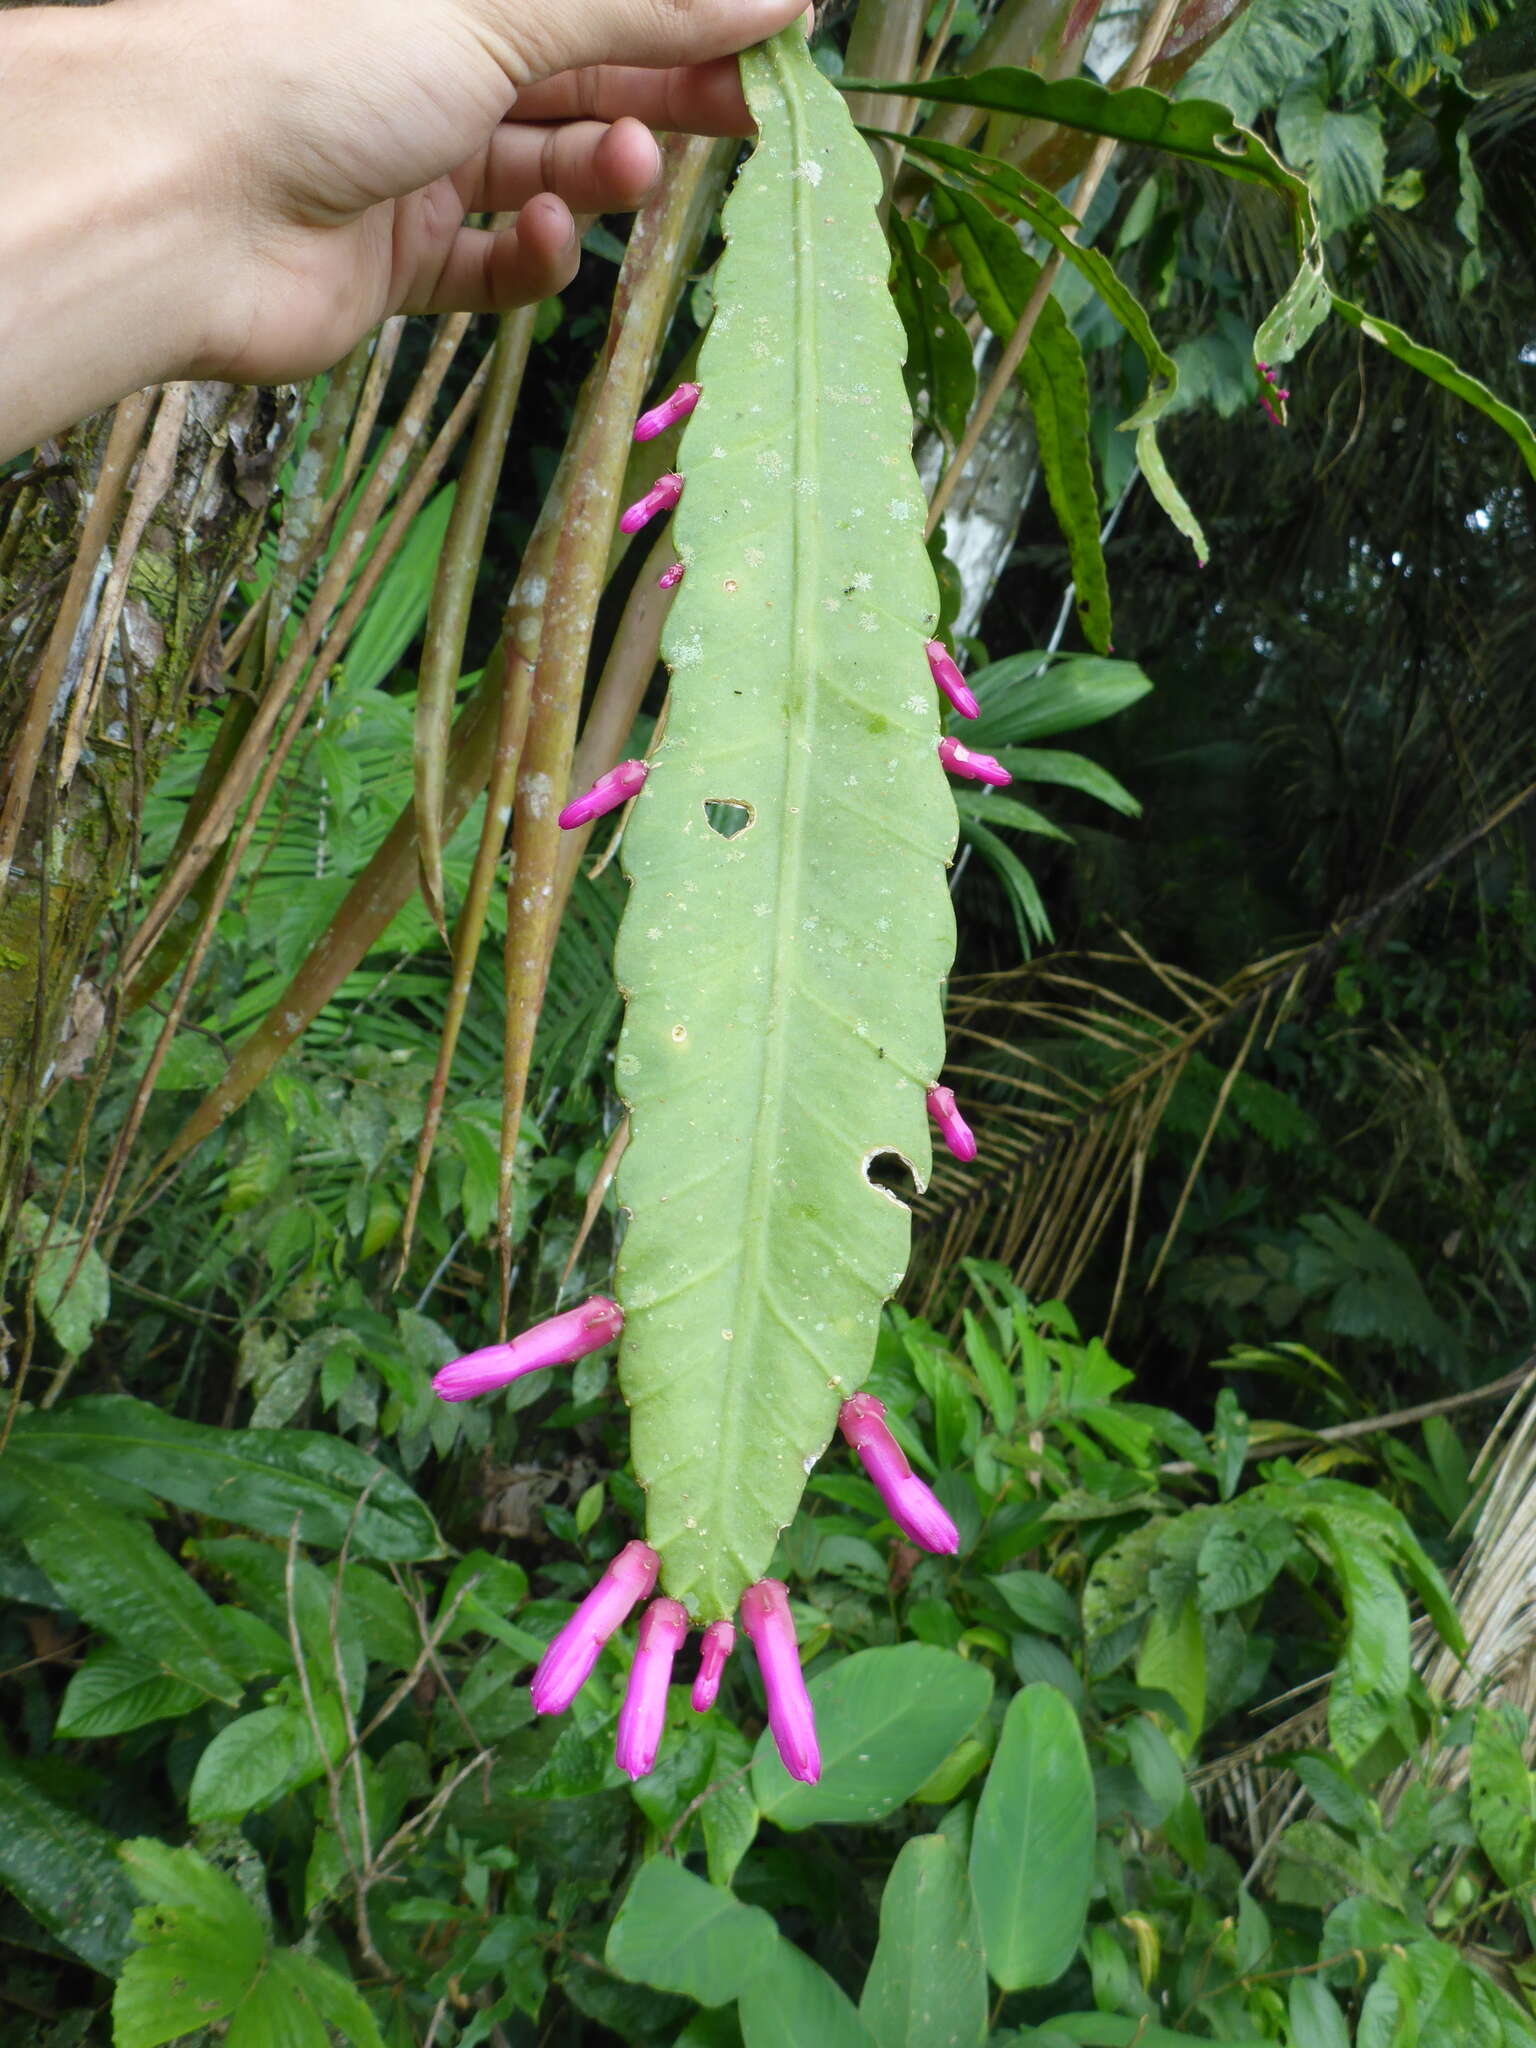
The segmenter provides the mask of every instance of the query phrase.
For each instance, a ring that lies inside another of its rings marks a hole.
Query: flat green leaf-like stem
[[[633,888],[615,963],[629,1005],[616,1071],[633,1123],[618,1194],[632,1218],[616,1276],[626,1324],[619,1369],[664,1589],[701,1621],[731,1613],[743,1588],[763,1575],[844,1400],[868,1372],[881,1305],[901,1280],[911,1240],[908,1209],[864,1176],[874,1156],[898,1153],[922,1187],[932,1158],[924,1094],[944,1056],[940,991],[955,945],[945,868],[955,843],[956,815],[936,753],[939,711],[922,644],[937,624],[937,588],[922,541],[924,501],[911,464],[901,325],[889,295],[877,169],[794,28],[742,61],[761,140],[728,205],[715,320],[699,360],[703,399],[683,439],[676,542],[687,569],[662,647],[673,676],[669,726],[623,841]],[[737,806],[733,837],[716,830],[720,804]]]

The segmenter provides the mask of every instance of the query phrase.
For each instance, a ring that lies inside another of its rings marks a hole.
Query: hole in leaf
[[[904,1208],[908,1206],[908,1198],[922,1191],[916,1170],[904,1155],[894,1150],[878,1150],[867,1155],[863,1164],[864,1177],[868,1183]]]
[[[711,829],[720,836],[731,839],[746,831],[755,823],[755,810],[753,806],[733,800],[710,799],[705,801],[704,807],[706,820]]]

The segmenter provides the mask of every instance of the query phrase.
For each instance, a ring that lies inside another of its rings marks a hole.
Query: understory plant
[[[1095,760],[1036,744],[1128,710],[1152,686],[1114,646],[1108,550],[1132,487],[1144,487],[1185,567],[1209,550],[1171,422],[1197,401],[1281,433],[1306,392],[1298,353],[1328,326],[1481,413],[1536,472],[1530,424],[1441,353],[1364,305],[1371,252],[1351,190],[1381,177],[1365,75],[1409,109],[1468,10],[1148,6],[1111,85],[1080,69],[1098,6],[1000,4],[924,7],[864,0],[840,82],[874,154],[796,30],[743,61],[761,137],[727,201],[730,148],[678,138],[626,244],[592,231],[614,290],[476,328],[396,322],[303,394],[149,393],[0,480],[0,695],[81,653],[67,728],[8,757],[18,851],[0,907],[2,962],[27,988],[0,1013],[0,1065],[25,1102],[0,1145],[0,1249],[20,1279],[0,1461],[0,1645],[9,1715],[0,1768],[5,2020],[20,2048],[620,2043],[872,2048],[1271,2041],[1288,2048],[1529,2047],[1536,1824],[1525,1713],[1484,1686],[1445,1584],[1481,1501],[1449,1424],[1378,1452],[1317,1345],[1363,1334],[1453,1355],[1434,1308],[1403,1323],[1405,1253],[1359,1208],[1320,1196],[1280,1244],[1303,1345],[1248,1271],[1182,1257],[1166,1295],[1223,1310],[1224,1360],[1190,1347],[1197,1395],[1159,1405],[1059,1298],[1114,1244],[1105,1328],[1121,1314],[1144,1186],[1186,1138],[1147,1299],[1182,1223],[1202,1249],[1201,1172],[1226,1113],[1278,1152],[1316,1132],[1242,1062],[1328,946],[1273,953],[1216,988],[1137,946],[1047,963],[1015,1004],[1017,962],[1052,931],[1035,866],[1138,799]],[[994,660],[957,568],[967,480],[995,430],[1025,422],[1052,520],[1054,631]],[[1318,1437],[1249,1419],[1260,1375],[1288,1373],[1352,1419]],[[1187,231],[1222,302],[1209,335],[1165,345]],[[1457,83],[1434,113],[1475,247],[1468,97]],[[971,914],[987,929],[982,986],[945,988]],[[1215,211],[1260,251],[1238,281],[1215,259]],[[1225,1073],[1197,1049],[1238,1021],[1247,1038]],[[161,636],[152,698],[123,653]],[[60,888],[59,846],[98,849]],[[125,748],[113,705],[145,711]]]

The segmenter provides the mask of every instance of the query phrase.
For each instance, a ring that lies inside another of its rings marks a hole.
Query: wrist
[[[103,7],[31,7],[0,11],[0,199],[0,357],[7,369],[0,401],[0,444],[55,432],[137,387],[191,374],[205,350],[206,307],[216,286],[210,275],[217,239],[198,99],[210,97],[190,75],[190,38],[175,39],[155,1],[120,0]]]

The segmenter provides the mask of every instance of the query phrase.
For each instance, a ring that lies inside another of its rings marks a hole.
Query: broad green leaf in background
[[[321,1432],[293,1430],[226,1430],[184,1421],[123,1394],[88,1397],[65,1408],[26,1417],[16,1427],[13,1441],[41,1458],[84,1465],[134,1483],[188,1510],[286,1539],[297,1520],[300,1540],[339,1549],[350,1527],[352,1553],[396,1561],[413,1561],[441,1554],[441,1544],[429,1511],[405,1481],[352,1442]]]
[[[1496,396],[1486,385],[1436,350],[1416,342],[1400,328],[1336,294],[1331,304],[1338,315],[1401,361],[1486,415],[1512,439],[1531,473],[1536,477],[1536,429],[1525,415]]]
[[[25,1503],[20,1531],[29,1555],[80,1617],[124,1644],[135,1645],[162,1675],[232,1705],[240,1700],[246,1674],[214,1603],[164,1550],[141,1521],[102,1509],[99,1496],[86,1479],[15,1444],[6,1454],[4,1478],[20,1491]]]
[[[1349,2048],[1349,2033],[1347,2024],[1337,2002],[1327,1987],[1316,1978],[1302,1976],[1291,1981],[1288,1997],[1288,2015],[1295,2048]]]
[[[896,1859],[881,1898],[879,1941],[860,1997],[860,2015],[879,2048],[975,2048],[986,2039],[988,2015],[986,1970],[976,1906],[964,1862],[950,1842],[936,1833],[907,1841]]]
[[[110,1309],[110,1274],[104,1261],[94,1246],[79,1260],[79,1237],[49,1230],[49,1218],[42,1208],[31,1202],[23,1204],[19,1216],[19,1232],[22,1243],[37,1254],[31,1277],[38,1309],[64,1354],[72,1358],[82,1353]]]
[[[1530,1885],[1533,1875],[1533,1852],[1536,1848],[1536,1813],[1533,1809],[1533,1780],[1523,1752],[1521,1717],[1509,1706],[1479,1706],[1470,1753],[1469,1773],[1471,1816],[1480,1847],[1505,1885],[1518,1888]]]
[[[827,1821],[853,1822],[879,1819],[912,1796],[967,1733],[989,1703],[993,1683],[986,1669],[953,1653],[920,1642],[858,1652],[813,1678],[808,1689],[815,1709],[823,1767],[820,1782],[812,1787],[788,1778],[768,1733],[760,1739],[753,1762],[752,1785],[762,1816],[781,1828],[796,1829]]]
[[[232,1880],[189,1849],[174,1849],[150,1837],[123,1844],[122,1854],[134,1886],[146,1903],[134,1917],[133,1933],[143,1945],[127,1957],[113,1999],[114,2048],[154,2048],[228,2020],[227,2042],[235,2048],[325,2048],[332,2025],[353,2048],[384,2048],[377,2025],[357,1990],[326,1963],[295,1950],[270,1948],[259,1913]]]
[[[1069,1967],[1081,1939],[1092,1885],[1095,1832],[1095,1803],[1092,1776],[1077,1714],[1061,1692],[1049,1685],[1032,1685],[1015,1695],[1004,1718],[1002,1734],[977,1807],[970,1852],[970,1871],[990,1976],[1005,1991],[1053,1983]]]
[[[1288,89],[1277,110],[1277,134],[1287,159],[1306,172],[1316,195],[1321,229],[1325,235],[1341,231],[1365,216],[1380,201],[1387,153],[1380,109],[1375,104],[1347,112],[1331,108],[1320,78],[1298,80]]]
[[[98,1738],[127,1732],[158,1720],[186,1715],[203,1702],[205,1695],[197,1689],[162,1673],[144,1655],[115,1645],[93,1650],[69,1681],[54,1729],[55,1736],[75,1739]]]
[[[1062,732],[1079,730],[1113,717],[1145,697],[1154,685],[1135,663],[1087,655],[1060,657],[1033,651],[1018,653],[976,671],[969,679],[981,706],[981,716],[971,729],[978,745],[989,747],[1018,746]]]
[[[103,1975],[113,1974],[130,1945],[131,1891],[117,1857],[117,1843],[103,1828],[45,1795],[9,1757],[0,1751],[0,1881],[50,1934]]]
[[[1184,1600],[1171,1618],[1156,1610],[1149,1619],[1136,1662],[1136,1683],[1146,1688],[1166,1692],[1178,1705],[1184,1715],[1184,1727],[1168,1727],[1169,1739],[1182,1758],[1189,1756],[1204,1727],[1207,1687],[1206,1659],[1200,1616],[1195,1597]]]
[[[1228,2039],[1215,2040],[1148,2023],[1146,2019],[1096,2012],[1054,2016],[1043,2031],[1068,2043],[1081,2044],[1081,2048],[1189,2048],[1190,2041],[1198,2039],[1205,2048],[1240,2048],[1240,2044]]]
[[[685,1996],[704,2006],[722,2006],[738,1996],[744,1985],[768,1966],[779,1938],[773,1920],[760,1909],[743,1905],[728,1891],[691,1874],[671,1858],[656,1855],[640,1866],[610,1931],[606,1948],[606,1965],[621,1977]]]
[[[871,2039],[856,2009],[834,1980],[796,1946],[781,1938],[775,1945],[765,1970],[744,1987],[737,2006],[744,2048],[843,2048],[872,2048]]]
[[[944,870],[957,836],[954,805],[936,754],[939,713],[923,645],[939,613],[900,373],[903,342],[878,221],[879,172],[795,28],[742,60],[761,139],[725,211],[727,242],[698,374],[705,394],[683,437],[677,547],[688,568],[662,642],[672,676],[669,724],[622,842],[632,885],[615,968],[629,1005],[615,1070],[633,1128],[619,1173],[619,1199],[633,1217],[619,1256],[616,1291],[627,1316],[619,1367],[662,1585],[700,1621],[731,1613],[744,1586],[763,1575],[845,1399],[869,1371],[881,1304],[901,1282],[911,1241],[908,1208],[864,1177],[870,1159],[894,1152],[924,1185],[932,1158],[925,1095],[944,1063],[940,986],[954,954],[954,920]],[[728,838],[710,824],[711,802],[745,807],[747,826]]]
[[[249,1814],[263,1809],[287,1792],[320,1777],[324,1766],[307,1713],[297,1705],[272,1705],[243,1715],[218,1732],[200,1755],[187,1795],[188,1815],[195,1824],[241,1821]],[[344,1748],[345,1734],[333,1691],[318,1694],[315,1712],[333,1759]]]

